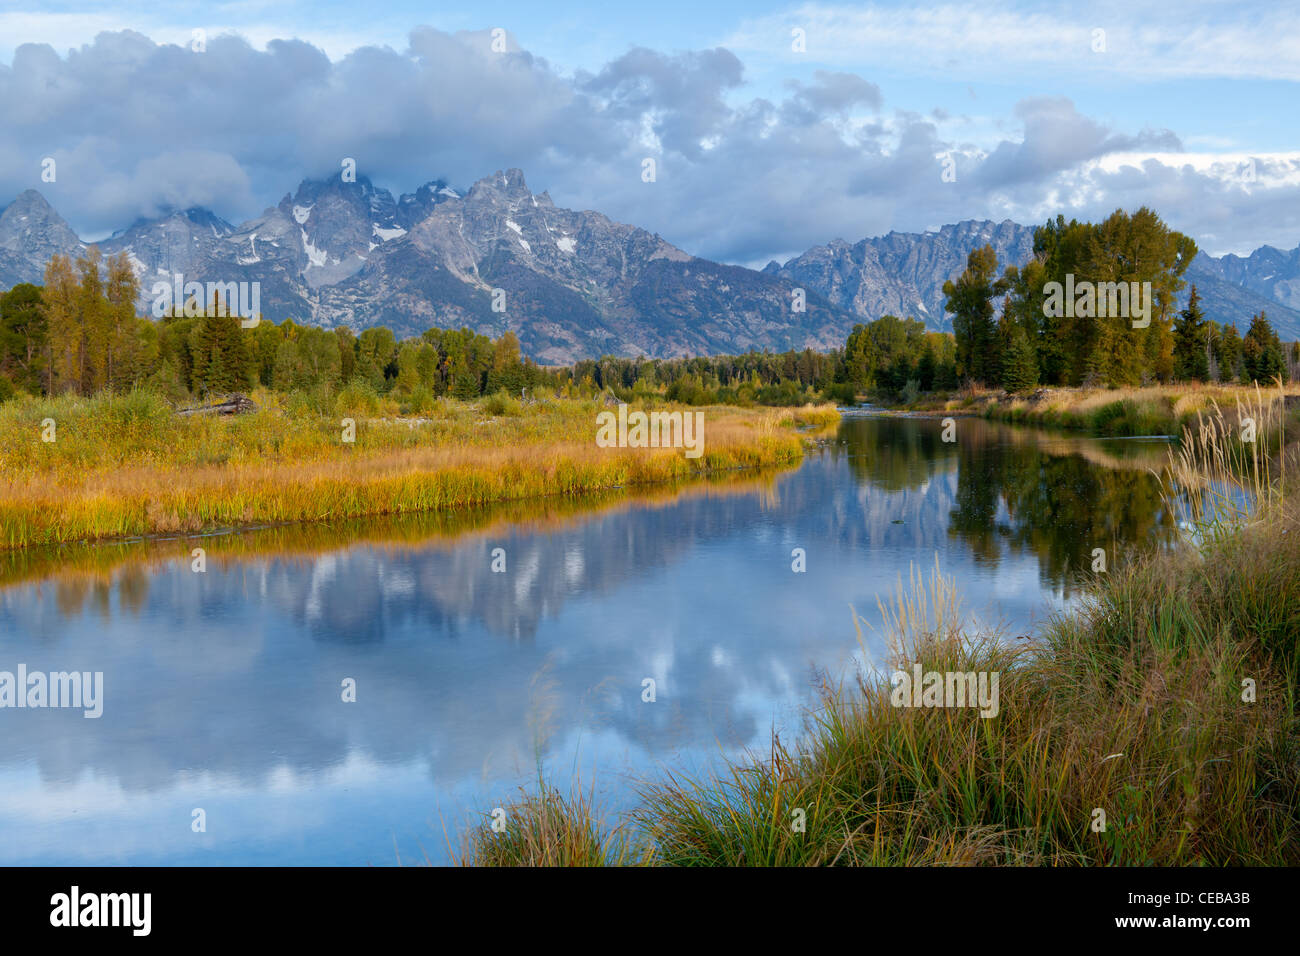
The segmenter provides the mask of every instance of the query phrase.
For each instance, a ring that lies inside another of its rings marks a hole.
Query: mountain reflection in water
[[[632,802],[634,782],[664,771],[705,772],[748,752],[765,753],[772,729],[795,732],[822,676],[849,677],[855,660],[882,655],[879,633],[859,648],[849,606],[869,621],[913,565],[954,576],[969,611],[1018,635],[1067,603],[1099,546],[1113,568],[1129,551],[1166,541],[1170,532],[1153,473],[1166,460],[1165,444],[1074,438],[962,419],[956,443],[943,443],[939,421],[848,416],[832,444],[790,471],[571,501],[556,499],[461,513],[266,529],[238,534],[0,554],[0,669],[103,671],[104,716],[90,721],[74,710],[0,710],[0,863],[384,864],[447,859],[447,841],[543,772],[561,786],[576,779],[612,811]],[[194,546],[207,550],[205,574],[190,570]],[[807,572],[792,572],[794,548],[805,549]],[[656,680],[656,701],[642,702],[643,679]],[[190,829],[196,807],[206,814],[206,833]],[[492,572],[495,548],[505,549],[506,571]],[[356,682],[356,703],[341,700],[347,678]]]

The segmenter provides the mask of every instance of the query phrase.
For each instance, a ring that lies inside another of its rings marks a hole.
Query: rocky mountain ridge
[[[428,328],[468,326],[490,336],[513,330],[527,354],[547,364],[607,354],[657,357],[840,346],[855,323],[888,314],[918,317],[937,330],[952,328],[942,309],[942,282],[960,273],[971,249],[992,242],[1001,263],[1024,262],[1032,253],[1033,228],[1016,223],[968,220],[925,233],[892,233],[851,243],[839,239],[758,271],[695,257],[648,230],[610,220],[599,212],[558,208],[547,193],[532,194],[520,169],[485,176],[462,193],[440,179],[397,197],[364,178],[307,180],[260,216],[235,226],[201,207],[138,221],[97,244],[105,254],[127,252],[141,281],[141,312],[149,313],[155,283],[172,283],[177,273],[187,281],[258,282],[264,318],[361,329],[382,324],[407,337]],[[1265,246],[1247,257],[1198,255],[1189,271],[1212,318],[1244,327],[1254,313],[1265,309],[1283,337],[1300,339],[1300,247],[1288,253]],[[77,257],[88,247],[38,191],[26,190],[0,212],[0,287],[42,279],[45,264],[55,252]],[[806,308],[795,307],[802,288]]]

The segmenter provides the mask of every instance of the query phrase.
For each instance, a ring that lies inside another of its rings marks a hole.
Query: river
[[[888,599],[913,568],[952,576],[971,617],[1014,640],[1071,603],[1101,547],[1111,567],[1170,534],[1154,474],[1168,454],[1164,441],[1103,440],[958,418],[954,442],[945,442],[940,421],[852,415],[796,469],[578,501],[519,503],[472,513],[266,529],[234,534],[0,555],[0,670],[102,672],[101,716],[68,709],[0,709],[0,864],[373,864],[446,863],[465,829],[538,778],[589,792],[610,817],[634,802],[636,786],[668,772],[702,775],[796,733],[823,680],[838,681],[884,655],[877,599]]]

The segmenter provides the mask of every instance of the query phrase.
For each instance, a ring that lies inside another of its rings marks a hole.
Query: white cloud
[[[1205,77],[1255,77],[1300,80],[1300,10],[1282,3],[1246,8],[1238,2],[1196,2],[1173,4],[1151,0],[1111,1],[1081,7],[1078,3],[990,5],[972,2],[926,6],[887,7],[877,3],[848,5],[809,3],[782,12],[748,20],[722,42],[735,51],[853,67],[864,63],[918,75],[950,76],[956,72],[973,80],[1024,76],[1027,69],[1042,67],[1079,73],[1146,78]],[[807,53],[792,53],[789,38],[794,27],[805,29]],[[1094,52],[1094,31],[1104,30],[1105,52]]]

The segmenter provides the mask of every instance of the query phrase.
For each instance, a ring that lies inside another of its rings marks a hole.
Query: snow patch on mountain
[[[237,264],[242,265],[251,265],[259,263],[262,261],[256,250],[256,244],[257,232],[255,231],[250,234],[249,239],[251,253],[250,257],[237,254],[236,259]]]
[[[327,264],[327,253],[323,250],[319,250],[313,246],[309,239],[305,230],[301,230],[301,236],[304,249],[309,261],[308,268],[314,267],[321,268]]]

